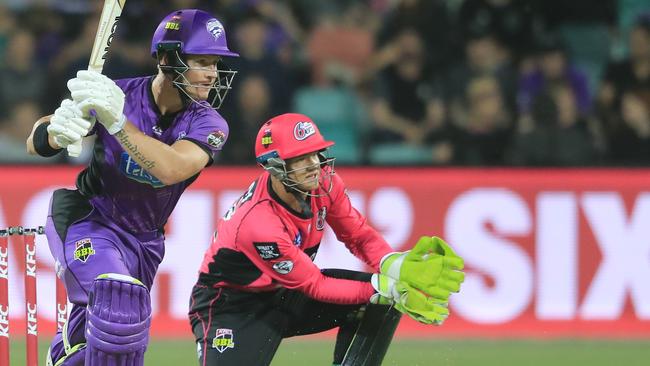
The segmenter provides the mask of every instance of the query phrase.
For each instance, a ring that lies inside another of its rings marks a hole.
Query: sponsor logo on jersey
[[[298,231],[294,239],[293,244],[299,247],[302,245],[302,236],[300,231]]]
[[[235,346],[233,333],[232,329],[220,328],[216,329],[216,333],[212,343],[212,347],[221,353],[230,348],[234,348]]]
[[[266,261],[279,258],[281,255],[277,243],[273,242],[254,242],[253,244],[256,250],[261,258]]]
[[[222,36],[224,32],[224,28],[222,24],[216,19],[213,18],[206,23],[206,28],[209,33],[217,40]]]
[[[265,129],[264,132],[261,142],[265,149],[273,143],[272,137],[272,133],[271,129]]]
[[[299,122],[295,125],[294,130],[294,135],[295,139],[300,141],[304,140],[310,136],[315,134],[315,129],[312,123],[310,122]]]
[[[294,264],[292,261],[286,260],[288,261],[283,261],[275,263],[272,267],[277,273],[282,274],[287,274],[291,272],[293,268]]]
[[[325,224],[325,220],[327,213],[327,208],[324,206],[319,210],[317,219],[316,224],[316,229],[321,232],[324,228]]]
[[[120,169],[127,177],[140,183],[149,184],[155,188],[159,188],[165,185],[157,178],[148,172],[144,169],[135,161],[131,157],[128,153],[122,152],[121,156],[120,165]]]
[[[226,141],[226,136],[224,132],[220,130],[219,131],[215,131],[211,133],[207,136],[207,143],[211,146],[217,149],[221,149]]]
[[[95,254],[95,250],[94,249],[90,238],[85,238],[74,243],[75,249],[73,254],[75,259],[85,263],[89,257]]]

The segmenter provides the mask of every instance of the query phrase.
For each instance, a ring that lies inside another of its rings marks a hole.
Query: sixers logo
[[[294,136],[296,140],[300,141],[304,140],[310,136],[315,134],[315,129],[312,123],[310,122],[299,122],[295,125],[294,130]]]
[[[223,25],[216,19],[212,18],[214,19],[209,20],[206,24],[207,31],[217,40],[223,35],[224,31]]]

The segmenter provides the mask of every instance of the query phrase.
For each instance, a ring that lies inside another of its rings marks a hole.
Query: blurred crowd
[[[557,166],[646,166],[650,161],[650,5],[647,0],[338,0],[128,0],[104,70],[113,79],[156,73],[155,60],[149,52],[150,38],[161,17],[178,8],[200,8],[215,14],[224,23],[230,47],[242,57],[226,61],[237,72],[232,89],[220,111],[232,128],[219,164],[253,165],[253,141],[259,125],[274,114],[293,111],[307,114],[315,120],[326,137],[336,142],[333,152],[339,164],[366,165]],[[24,141],[37,117],[52,113],[67,94],[65,82],[86,67],[103,0],[1,0],[0,5],[0,111],[0,163],[81,163],[62,154],[53,159],[26,156]]]

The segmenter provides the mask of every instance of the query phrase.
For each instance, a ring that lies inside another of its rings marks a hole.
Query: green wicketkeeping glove
[[[424,237],[420,238],[412,250],[404,252],[397,252],[386,255],[381,261],[380,272],[422,291],[427,295],[444,302],[448,301],[451,292],[458,292],[465,276],[462,270],[464,266],[463,259],[455,253],[451,247],[443,240],[437,237]]]
[[[378,304],[393,304],[397,310],[409,316],[420,323],[441,325],[449,315],[449,311],[447,306],[447,302],[442,302],[426,295],[420,291],[411,287],[407,284],[397,281],[383,274],[373,274],[371,282],[377,293],[371,297],[370,302]]]

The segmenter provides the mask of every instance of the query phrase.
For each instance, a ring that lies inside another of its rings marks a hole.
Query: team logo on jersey
[[[312,123],[310,122],[299,122],[295,125],[294,130],[294,135],[295,139],[300,141],[304,140],[310,136],[315,134],[315,129]]]
[[[162,135],[163,131],[163,130],[160,126],[156,125],[152,127],[152,133],[159,137]]]
[[[121,156],[120,165],[120,169],[127,177],[140,183],[149,184],[155,188],[159,188],[165,185],[157,178],[144,169],[135,161],[131,157],[128,153],[122,152]]]
[[[216,333],[212,343],[212,348],[213,348],[222,353],[229,348],[234,348],[235,346],[233,333],[232,329],[220,328],[216,329]]]
[[[265,129],[264,132],[261,142],[265,149],[273,143],[272,137],[272,133],[271,129]]]
[[[74,243],[75,247],[74,254],[74,259],[85,263],[89,257],[95,254],[95,250],[94,249],[90,238],[85,238]]]
[[[302,245],[302,236],[300,231],[299,230],[294,239],[293,244],[299,247]]]
[[[321,232],[324,228],[325,224],[325,220],[327,212],[327,210],[325,206],[319,210],[317,219],[316,224],[316,229]]]
[[[277,243],[273,242],[254,242],[253,244],[256,250],[261,258],[266,261],[279,258],[281,255]]]
[[[283,261],[275,263],[272,267],[277,273],[282,274],[287,274],[291,272],[293,268],[294,264],[292,261]]]
[[[221,149],[226,141],[226,136],[224,132],[220,130],[208,134],[207,139],[207,143],[211,146],[217,149]]]
[[[224,32],[224,28],[222,24],[216,19],[213,18],[206,23],[206,28],[209,33],[217,40],[222,36]]]

